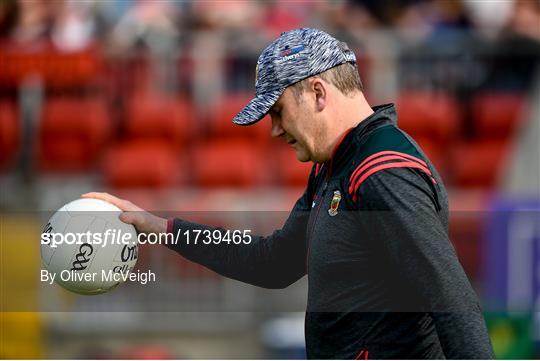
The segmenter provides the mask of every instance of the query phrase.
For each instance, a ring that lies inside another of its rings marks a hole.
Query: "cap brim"
[[[234,117],[233,123],[245,126],[254,124],[260,120],[269,112],[271,108],[279,98],[283,91],[277,91],[271,92],[258,95],[254,98],[245,106],[243,110]]]

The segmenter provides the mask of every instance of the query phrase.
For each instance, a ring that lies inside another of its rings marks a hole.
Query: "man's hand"
[[[140,234],[141,233],[145,234],[154,233],[158,234],[167,232],[167,220],[156,216],[146,211],[127,200],[121,199],[110,194],[99,192],[91,192],[82,195],[81,198],[88,198],[99,199],[110,203],[120,208],[123,212],[119,217],[122,222],[132,224]]]

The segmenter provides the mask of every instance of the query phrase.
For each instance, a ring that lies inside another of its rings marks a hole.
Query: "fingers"
[[[129,212],[122,212],[124,213],[120,214],[119,219],[123,222],[128,224],[132,224],[137,227],[140,220],[137,216],[137,213]]]
[[[90,192],[81,195],[82,198],[89,198],[102,200],[110,203],[118,207],[123,211],[119,217],[120,221],[135,226],[138,232],[143,233],[152,233],[150,232],[162,233],[166,232],[167,224],[167,220],[153,215],[145,211],[127,200],[119,198],[105,192]]]
[[[119,217],[120,220],[125,223],[132,224],[137,230],[140,233],[148,234],[149,233],[165,233],[167,229],[167,220],[153,215],[147,212],[131,212],[123,212]]]
[[[129,201],[125,200],[104,192],[91,192],[80,195],[83,198],[88,198],[99,199],[111,203],[119,208],[124,211],[144,211],[139,207],[135,206],[134,204]]]

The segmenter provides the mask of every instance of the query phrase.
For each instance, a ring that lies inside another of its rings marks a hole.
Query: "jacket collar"
[[[391,124],[397,125],[397,116],[394,104],[390,103],[372,107],[374,113],[359,123],[356,127],[348,129],[342,136],[334,148],[331,159],[324,163],[324,167],[327,168],[326,176],[329,178],[334,174],[336,170],[340,168],[355,144],[359,144],[359,141],[365,136],[371,133],[374,129],[384,125]]]

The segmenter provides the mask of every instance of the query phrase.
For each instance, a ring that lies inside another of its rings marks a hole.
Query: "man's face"
[[[306,95],[307,91],[302,94],[300,101],[297,100],[291,89],[287,88],[271,109],[269,113],[272,120],[272,136],[283,138],[295,150],[297,159],[302,162],[315,161],[317,152],[316,145],[321,133],[317,126],[318,122],[315,118],[314,104],[310,104],[309,97]]]

